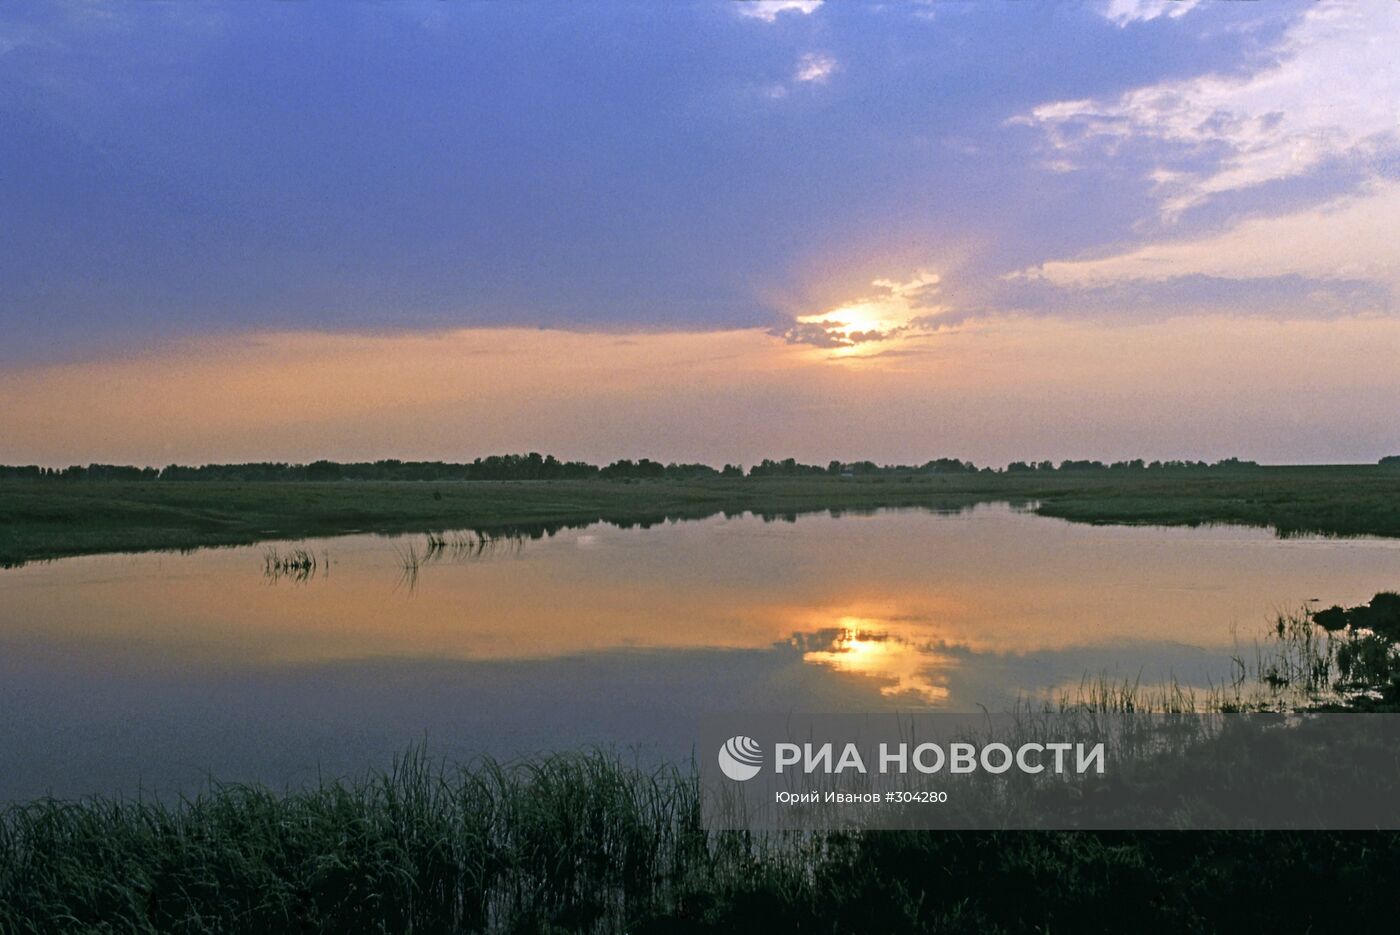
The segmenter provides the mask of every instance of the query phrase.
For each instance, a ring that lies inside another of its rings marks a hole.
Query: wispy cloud
[[[736,5],[741,16],[772,23],[783,13],[797,13],[803,15],[811,14],[822,5],[822,0],[739,0]]]
[[[812,83],[822,83],[826,82],[838,66],[837,60],[827,55],[819,53],[806,53],[799,60],[797,68],[794,74],[794,79],[799,82]]]
[[[1095,288],[1129,281],[1160,282],[1179,277],[1205,276],[1239,280],[1253,280],[1284,276],[1299,276],[1317,280],[1376,283],[1400,299],[1400,182],[1375,182],[1359,193],[1352,193],[1319,206],[1276,216],[1243,219],[1217,232],[1151,244],[1095,259],[1050,262],[1015,276],[1077,288]]]
[[[1177,18],[1184,15],[1199,4],[1200,0],[1107,0],[1100,9],[1100,14],[1121,27],[1137,22],[1151,21],[1162,17]]]
[[[1214,74],[1140,87],[1112,99],[1067,100],[1045,104],[1012,121],[1042,129],[1051,150],[1050,162],[1063,168],[1082,156],[1094,163],[1137,144],[1144,147],[1163,216],[1169,220],[1221,194],[1303,176],[1337,160],[1371,160],[1400,151],[1400,123],[1395,102],[1400,99],[1400,21],[1393,4],[1316,4],[1307,9],[1284,31],[1278,43],[1258,56],[1255,67],[1243,74]],[[1151,18],[1145,14],[1161,6],[1138,3],[1110,4],[1119,20]]]
[[[763,95],[770,101],[780,101],[785,99],[796,90],[804,86],[818,86],[826,84],[832,75],[840,66],[836,59],[823,53],[809,52],[800,57],[789,79],[769,83],[760,87]]]

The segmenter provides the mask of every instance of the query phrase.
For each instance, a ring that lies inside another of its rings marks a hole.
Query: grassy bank
[[[621,523],[643,523],[747,511],[777,518],[812,511],[914,506],[948,510],[982,502],[1036,503],[1039,513],[1081,522],[1181,525],[1228,523],[1270,527],[1282,533],[1400,536],[1400,470],[1372,465],[1179,472],[1114,472],[884,476],[852,479],[824,477],[633,481],[188,483],[168,482],[0,481],[0,564],[95,552],[243,544],[269,538],[298,538],[360,531],[401,532],[451,528],[536,531],[603,520]]]

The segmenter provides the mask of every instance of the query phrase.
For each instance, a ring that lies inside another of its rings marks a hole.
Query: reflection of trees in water
[[[800,516],[826,516],[834,519],[846,516],[873,516],[893,510],[906,509],[941,515],[954,515],[969,512],[986,504],[960,501],[942,505],[912,504],[906,506],[859,508],[820,508],[777,511],[754,511],[741,509],[695,506],[657,513],[619,515],[615,514],[560,521],[507,524],[449,531],[427,531],[421,546],[417,541],[396,545],[395,552],[401,571],[397,587],[415,590],[421,570],[427,565],[445,562],[467,562],[521,553],[528,542],[551,538],[561,531],[580,530],[602,524],[625,530],[636,529],[647,530],[658,526],[713,518],[740,519],[749,515],[766,523],[782,522],[795,523]],[[1025,505],[1012,502],[1013,509]]]
[[[782,522],[793,523],[800,517],[826,516],[833,519],[850,516],[869,517],[891,512],[907,510],[938,515],[962,515],[989,506],[989,501],[970,501],[965,498],[951,499],[947,502],[929,504],[924,497],[924,502],[866,507],[829,508],[823,507],[764,510],[699,505],[682,507],[660,512],[638,513],[602,513],[590,517],[559,521],[532,523],[518,523],[475,528],[470,532],[476,536],[537,540],[551,537],[560,531],[582,529],[599,524],[605,524],[620,529],[647,529],[668,524],[721,517],[732,520],[750,516],[766,523]],[[1001,501],[1016,509],[1025,509],[1035,505],[1031,500],[1008,499]]]
[[[731,520],[750,516],[766,523],[794,523],[802,516],[824,516],[835,519],[847,516],[869,517],[894,510],[910,510],[941,515],[955,515],[969,512],[986,504],[961,501],[942,505],[917,504],[864,508],[824,508],[757,511],[742,509],[694,506],[657,513],[616,515],[612,514],[560,521],[508,524],[457,530],[425,532],[423,541],[395,545],[395,552],[401,571],[399,586],[416,587],[418,575],[424,565],[445,562],[465,562],[521,553],[527,542],[543,540],[567,530],[582,530],[602,523],[623,530],[645,530],[664,525],[722,517]],[[319,556],[300,546],[285,553],[271,546],[264,551],[264,574],[272,583],[286,578],[300,583],[328,575],[329,561],[325,550]],[[1029,504],[1011,502],[1013,509]]]

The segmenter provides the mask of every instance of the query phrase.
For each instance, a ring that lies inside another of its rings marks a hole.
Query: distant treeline
[[[0,479],[134,481],[324,481],[341,480],[384,481],[550,480],[561,479],[694,479],[710,477],[793,477],[823,475],[845,477],[881,475],[1125,471],[1184,471],[1256,468],[1257,462],[1229,458],[1212,463],[1201,461],[1150,461],[1138,459],[1108,463],[1091,460],[1013,462],[1000,470],[953,458],[939,458],[916,465],[879,465],[872,461],[842,462],[833,460],[825,466],[801,463],[792,458],[781,460],[766,459],[746,470],[742,465],[728,464],[719,469],[700,463],[663,463],[644,458],[617,460],[603,467],[579,461],[560,461],[552,455],[528,454],[495,455],[466,463],[389,460],[345,463],[321,460],[305,464],[270,462],[192,466],[171,465],[161,468],[103,464],[57,468],[0,465]],[[1400,455],[1380,459],[1382,465],[1400,465]]]

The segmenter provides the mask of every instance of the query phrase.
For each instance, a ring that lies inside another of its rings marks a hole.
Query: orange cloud
[[[834,359],[831,351],[788,343],[762,331],[608,334],[522,329],[474,329],[431,334],[350,335],[271,333],[176,343],[134,357],[19,369],[0,375],[0,462],[61,464],[94,460],[158,464],[218,460],[406,457],[457,459],[506,450],[539,450],[595,460],[624,456],[719,462],[778,456],[906,461],[950,454],[998,464],[1015,458],[1241,456],[1270,460],[1360,460],[1400,448],[1393,412],[1400,384],[1393,362],[1400,347],[1400,321],[1384,318],[1281,322],[1212,317],[1131,326],[1005,318],[882,342],[867,355]]]

